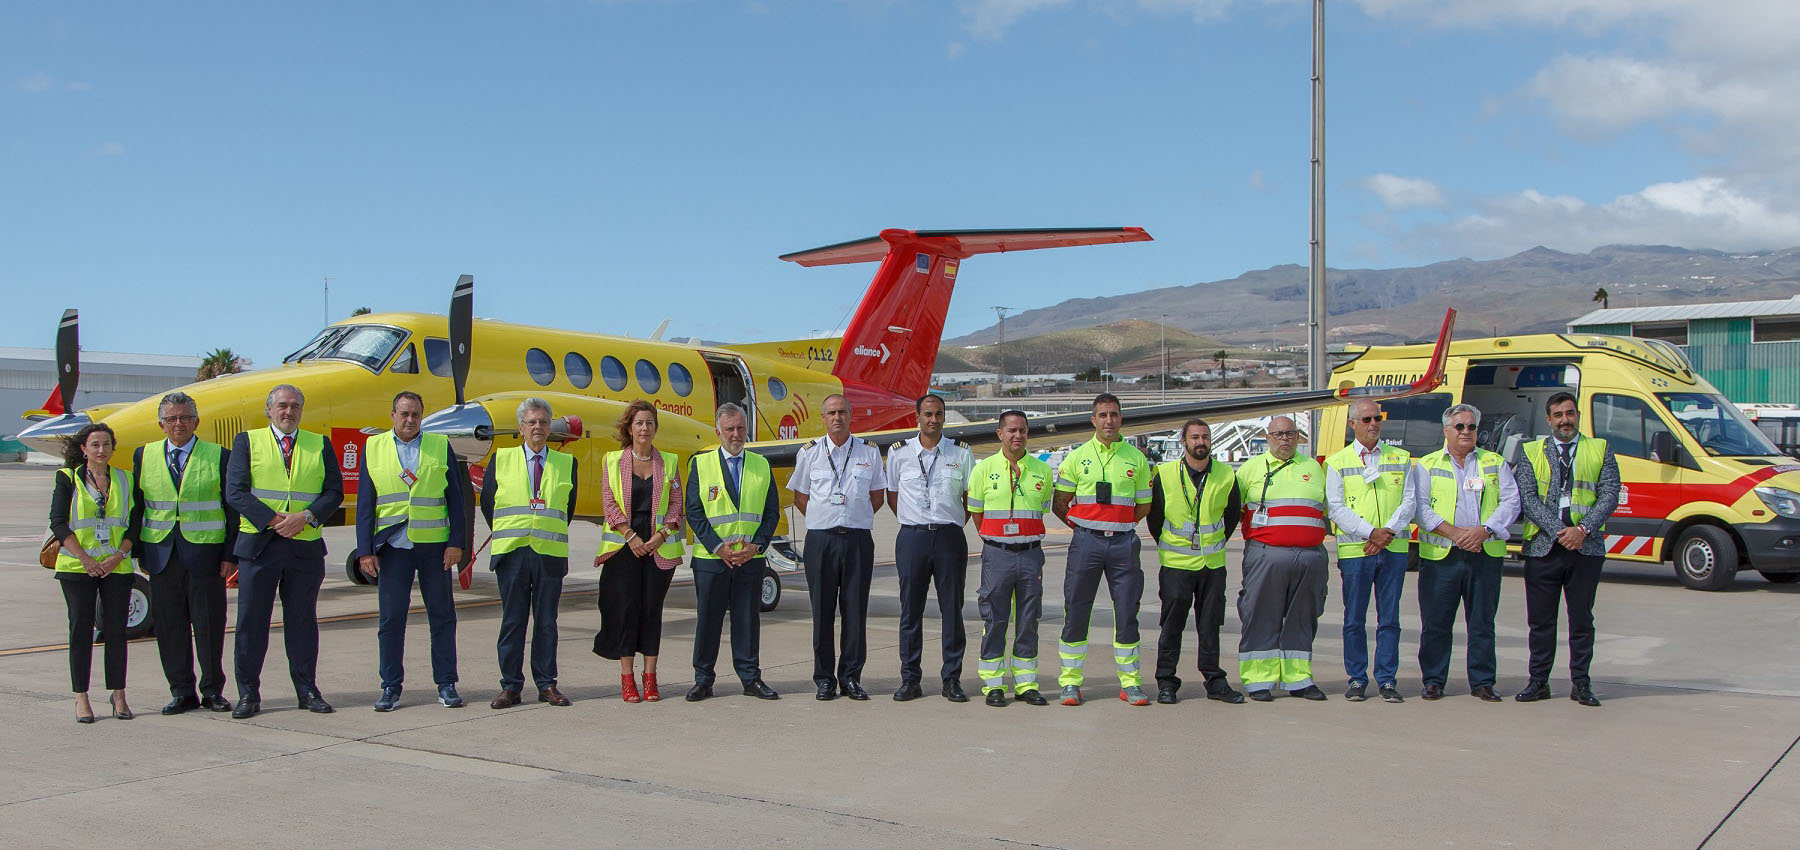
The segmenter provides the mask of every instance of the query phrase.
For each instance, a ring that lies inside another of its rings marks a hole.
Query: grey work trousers
[[[1329,585],[1328,559],[1323,546],[1305,547],[1272,546],[1256,541],[1245,542],[1243,576],[1237,606],[1242,629],[1239,646],[1240,676],[1246,689],[1253,692],[1281,688],[1292,692],[1314,684],[1311,667],[1312,648]]]

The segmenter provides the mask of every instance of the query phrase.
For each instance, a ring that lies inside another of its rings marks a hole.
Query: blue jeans
[[[1372,593],[1376,602],[1377,622],[1374,680],[1379,685],[1390,685],[1396,682],[1400,638],[1399,605],[1407,569],[1406,553],[1383,550],[1372,556],[1339,559],[1344,601],[1343,650],[1348,679],[1351,684],[1369,684],[1366,628],[1367,607]]]

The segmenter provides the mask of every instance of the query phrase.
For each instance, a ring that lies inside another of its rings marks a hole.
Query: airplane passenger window
[[[548,354],[541,349],[533,348],[526,352],[526,366],[528,374],[539,386],[548,386],[555,378],[555,368],[554,363]]]
[[[592,368],[588,360],[582,354],[571,352],[564,356],[564,372],[567,377],[577,388],[584,389],[591,384],[593,376]]]
[[[668,376],[671,389],[681,397],[688,397],[693,389],[693,381],[690,371],[680,363],[670,363],[668,370]]]
[[[432,375],[440,377],[452,377],[453,373],[450,348],[448,340],[439,338],[426,338],[423,345],[427,368]]]
[[[767,382],[768,391],[772,399],[778,401],[784,399],[787,394],[787,388],[784,381],[777,377],[770,377]]]
[[[657,393],[661,386],[661,374],[655,365],[647,360],[641,359],[636,362],[635,370],[638,383],[643,392],[650,394]]]
[[[610,390],[616,392],[624,390],[627,384],[627,373],[621,361],[615,357],[609,355],[604,357],[601,362],[601,372],[603,381]]]
[[[418,370],[414,346],[409,343],[395,359],[388,371],[392,374],[417,374]]]

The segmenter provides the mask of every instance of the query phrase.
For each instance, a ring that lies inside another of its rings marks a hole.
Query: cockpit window
[[[284,359],[284,363],[302,362],[313,360],[343,360],[353,362],[373,371],[380,370],[407,336],[407,332],[394,327],[379,325],[353,325],[328,328],[305,347]]]

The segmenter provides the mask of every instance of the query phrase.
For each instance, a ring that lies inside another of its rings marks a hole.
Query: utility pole
[[[1159,314],[1159,328],[1161,340],[1161,402],[1166,404],[1167,375],[1169,366],[1166,342],[1166,313]]]
[[[995,306],[991,308],[998,314],[998,334],[996,348],[997,360],[995,397],[1000,399],[1004,394],[1004,322],[1007,312],[1013,308],[1003,306]]]
[[[1312,234],[1310,247],[1309,352],[1308,361],[1309,385],[1314,389],[1325,389],[1330,379],[1327,365],[1326,326],[1325,181],[1325,69],[1324,0],[1313,0],[1312,144],[1311,174],[1312,198],[1311,216]],[[1315,410],[1311,412],[1308,445],[1315,446],[1321,414]]]
[[[323,294],[324,302],[324,325],[331,325],[329,301],[329,275],[325,275],[324,280]]]

